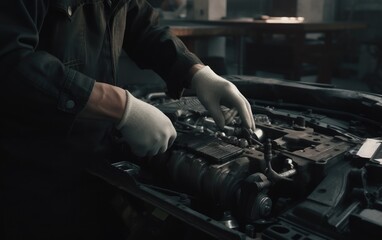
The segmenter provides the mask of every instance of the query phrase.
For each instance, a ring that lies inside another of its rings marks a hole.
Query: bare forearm
[[[83,111],[81,112],[80,117],[86,118],[101,119],[109,119],[117,123],[121,119],[125,109],[126,105],[126,94],[124,89],[114,86],[109,84],[96,82],[93,88],[92,92],[86,105]]]

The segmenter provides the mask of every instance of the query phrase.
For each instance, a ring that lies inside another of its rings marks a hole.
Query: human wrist
[[[125,91],[126,99],[125,108],[123,112],[122,116],[116,126],[116,127],[119,131],[127,122],[130,114],[131,114],[133,101],[134,99],[132,98],[134,98],[126,89]]]
[[[108,119],[114,122],[118,123],[122,117],[126,108],[126,94],[124,89],[108,84],[104,83],[96,82],[89,97],[88,101],[84,109],[80,114],[80,117],[100,119]]]
[[[194,65],[190,68],[190,69],[188,73],[188,80],[186,86],[186,87],[192,89],[192,82],[194,77],[197,72],[207,66],[203,65],[204,64],[196,64]]]
[[[204,82],[204,83],[207,81],[213,80],[220,77],[208,66],[204,66],[198,70],[193,76],[191,82],[191,89],[196,90],[197,86]]]

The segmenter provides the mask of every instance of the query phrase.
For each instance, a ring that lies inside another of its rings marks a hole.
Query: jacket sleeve
[[[127,54],[136,62],[138,67],[152,69],[166,81],[169,96],[176,98],[180,97],[184,88],[186,87],[190,80],[189,71],[192,65],[202,62],[197,56],[190,52],[179,38],[172,34],[168,27],[160,26],[158,24],[159,15],[145,0],[131,0],[127,16],[126,28],[123,47]]]
[[[57,129],[67,129],[71,124],[74,119],[76,114],[82,110],[86,103],[90,95],[95,80],[88,77],[72,69],[65,67],[60,60],[47,52],[37,50],[39,42],[39,34],[49,7],[49,0],[12,0],[12,1],[0,1],[0,77],[1,84],[0,93],[2,111],[6,113],[10,118],[32,124],[36,123],[45,124],[40,121],[46,121],[47,126],[55,125]]]

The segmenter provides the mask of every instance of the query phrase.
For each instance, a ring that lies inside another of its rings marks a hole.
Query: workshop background
[[[324,84],[340,88],[382,93],[382,72],[380,63],[382,43],[382,28],[378,27],[382,17],[382,1],[378,0],[210,0],[206,1],[192,0],[177,1],[186,5],[179,9],[163,9],[163,0],[148,0],[152,5],[160,11],[162,24],[176,24],[200,19],[200,8],[205,8],[203,20],[238,20],[249,21],[253,19],[262,19],[266,16],[271,17],[303,17],[305,22],[352,22],[365,24],[365,28],[354,30],[345,30],[338,32],[333,40],[335,52],[331,57],[330,66],[331,70],[330,81]],[[296,80],[288,74],[293,57],[288,38],[282,38],[276,34],[259,43],[252,37],[244,37],[242,52],[243,50],[242,72],[238,72],[238,42],[232,37],[219,36],[207,38],[200,38],[192,50],[207,64],[221,75],[233,75],[238,74],[280,79],[287,81],[299,81],[311,83],[317,83],[318,66],[309,62],[301,62],[301,76]],[[163,81],[154,73],[148,70],[140,70],[126,55],[122,55],[119,75],[119,79],[127,79],[127,86],[135,86],[149,82],[154,85],[164,86]],[[318,33],[306,34],[305,42],[311,45],[319,45],[323,43],[323,35]]]

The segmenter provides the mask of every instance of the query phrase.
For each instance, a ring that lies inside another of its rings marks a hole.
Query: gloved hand
[[[155,107],[136,98],[126,90],[127,102],[124,114],[120,122],[117,126],[117,129],[121,131],[122,137],[130,146],[134,154],[138,156],[153,156],[159,153],[165,152],[173,143],[177,135],[176,131],[168,117]]]
[[[243,127],[254,130],[255,128],[255,123],[249,102],[247,100],[239,91],[235,85],[227,80],[219,76],[207,66],[206,66],[196,72],[191,81],[191,86],[196,92],[198,98],[211,115],[218,127],[222,128],[234,118],[238,112],[243,124]],[[230,109],[227,111],[222,111],[221,105],[222,105]]]

